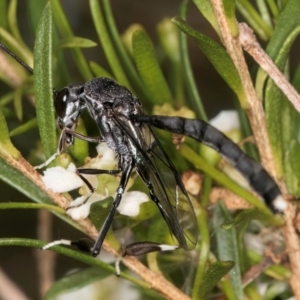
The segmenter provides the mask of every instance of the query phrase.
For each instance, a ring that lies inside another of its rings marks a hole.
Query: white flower
[[[224,133],[225,132],[229,132],[231,131],[240,129],[240,124],[238,115],[237,111],[233,110],[229,110],[225,111],[221,111],[219,114],[209,121],[210,125],[211,125],[220,131]]]
[[[71,202],[66,212],[72,219],[78,221],[78,220],[82,220],[87,218],[90,212],[90,207],[92,203],[106,199],[107,197],[106,195],[102,195],[94,193],[90,197],[88,196],[82,196],[77,198]],[[89,197],[87,201],[85,200]]]
[[[130,192],[125,192],[122,197],[122,202],[121,200],[120,204],[117,209],[120,214],[129,216],[133,217],[138,215],[140,210],[140,204],[149,201],[149,198],[145,193],[137,191],[132,191]]]
[[[60,193],[67,192],[81,187],[84,183],[76,173],[76,168],[74,164],[72,163],[71,162],[67,169],[65,169],[59,166],[46,169],[44,172],[44,177],[43,175],[42,179],[47,189],[51,189],[53,192]]]
[[[115,168],[117,162],[116,158],[116,154],[112,149],[108,147],[107,143],[102,142],[96,146],[97,153],[98,153],[97,157],[91,160],[89,166],[90,167],[98,169],[106,169],[110,170]]]

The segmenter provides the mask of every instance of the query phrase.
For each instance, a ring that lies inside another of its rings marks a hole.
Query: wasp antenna
[[[32,74],[33,74],[33,69],[30,67],[22,60],[9,49],[2,43],[0,41],[0,48],[1,48],[5,51],[19,63]]]

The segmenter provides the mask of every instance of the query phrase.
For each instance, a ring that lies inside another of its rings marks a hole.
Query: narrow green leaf
[[[200,248],[199,257],[201,257],[201,259],[199,259],[194,282],[193,287],[192,295],[192,299],[198,299],[198,295],[199,291],[202,292],[202,290],[201,285],[206,281],[205,276],[205,269],[206,271],[210,250],[210,234],[208,224],[208,218],[206,208],[202,207],[197,208],[196,212],[198,225],[201,238],[200,241]],[[210,177],[205,177],[210,179]]]
[[[16,115],[19,121],[22,121],[23,116],[22,99],[22,90],[21,86],[18,88],[17,88],[14,94],[14,107]]]
[[[8,24],[7,15],[7,0],[0,0],[0,27],[7,28]]]
[[[299,146],[299,142],[298,142],[294,140],[292,142],[291,140],[290,153],[291,157],[290,159],[291,165],[298,179],[299,178],[300,180],[300,159],[299,154],[300,156]]]
[[[237,233],[235,228],[226,231],[219,226],[225,222],[232,221],[231,217],[227,210],[222,202],[218,202],[217,206],[216,206],[213,219],[214,223],[214,227],[216,231],[216,238],[217,242],[218,256],[219,260],[225,261],[230,260],[235,262],[235,266],[229,274],[231,284],[234,292],[238,300],[243,300],[244,298],[242,285],[241,274],[239,259],[238,243],[237,238]]]
[[[67,256],[90,265],[95,266],[102,269],[110,272],[115,275],[115,268],[112,266],[87,254],[60,246],[55,246],[50,249],[56,252]],[[47,243],[37,240],[30,239],[14,238],[0,238],[0,246],[23,246],[28,247],[41,248],[47,244]],[[121,272],[120,276],[125,279],[126,279],[143,288],[150,288],[149,284],[146,283],[122,272]]]
[[[20,156],[20,152],[15,148],[11,142],[9,135],[9,133],[5,118],[1,107],[0,108],[0,156],[4,158],[7,157],[12,157],[15,159],[19,159]],[[1,176],[1,171],[0,173],[0,178]],[[1,170],[1,165],[0,168]]]
[[[168,241],[169,238],[170,240],[170,231],[163,218],[161,218],[161,215],[159,215],[152,221],[151,222],[151,226],[150,226],[148,231],[147,232],[147,237],[142,236],[142,240],[157,241]],[[172,241],[169,242],[172,243]]]
[[[233,268],[235,264],[234,262],[229,260],[230,261],[218,261],[214,263],[209,267],[205,273],[205,274],[199,288],[199,298],[202,299],[207,295],[222,278],[224,276]]]
[[[62,37],[66,38],[73,37],[74,35],[70,26],[63,11],[60,3],[59,0],[51,0],[51,6],[55,23]],[[76,64],[79,71],[81,73],[85,80],[89,80],[93,77],[88,65],[88,64],[80,49],[76,48],[71,48],[70,50],[72,54],[74,61],[75,65]]]
[[[99,230],[102,228],[103,224],[109,213],[110,211],[113,200],[112,196],[105,199],[97,202],[93,203],[90,208],[90,218],[92,221],[95,227]],[[111,246],[117,249],[121,247],[119,243],[116,239],[113,233],[112,226],[109,229],[107,234],[105,238],[109,242]]]
[[[53,55],[53,72],[55,75],[53,79],[54,86],[65,86],[71,82],[71,78],[68,71],[68,67],[66,63],[65,58],[62,51],[55,52],[56,47],[59,42],[61,38],[58,32],[57,26],[54,26],[52,35],[53,37],[53,50],[54,48]],[[31,31],[35,37],[38,22],[44,8],[48,0],[29,0],[31,1],[26,1],[29,20],[31,27]],[[76,52],[73,48],[71,51]],[[54,10],[52,4],[52,11]],[[81,72],[86,69],[82,69]]]
[[[291,139],[288,144],[288,145],[285,146],[285,150],[284,165],[285,174],[284,178],[288,192],[293,195],[297,197],[299,197],[300,193],[300,179],[299,174],[300,176],[299,169],[300,154],[299,151],[299,142],[293,139]]]
[[[285,96],[272,80],[268,79],[265,91],[265,101],[266,119],[272,151],[275,163],[278,178],[280,179],[284,177],[287,183],[294,182],[293,178],[294,174],[290,173],[289,163],[287,160],[287,155],[291,140],[297,140],[298,135],[295,129],[299,124],[299,116],[295,109],[287,100]],[[291,47],[294,41],[300,32],[300,22],[299,25],[293,30],[289,32],[289,36],[285,38],[279,50],[276,54],[275,62],[279,69],[283,72],[290,52]],[[288,189],[291,194],[296,193],[291,184]],[[277,26],[274,35],[279,31],[282,31]]]
[[[300,122],[300,118],[299,114],[288,100],[284,96],[283,98],[282,108],[281,115],[281,137],[283,149],[283,158],[284,178],[288,192],[293,195],[298,196],[300,191],[300,180],[299,173],[295,171],[294,166],[297,165],[296,161],[300,159],[298,134],[295,128],[299,128]]]
[[[272,35],[272,29],[266,24],[257,11],[253,6],[251,2],[247,0],[237,0],[236,2],[236,6],[238,10],[253,29],[258,36],[263,40],[267,41]]]
[[[38,119],[35,118],[31,119],[25,123],[17,127],[10,132],[10,137],[16,136],[26,132],[36,127],[37,127],[37,120]]]
[[[184,88],[184,82],[182,74],[183,72],[183,67],[181,59],[180,47],[179,40],[179,34],[181,33],[177,27],[173,24],[169,18],[164,18],[157,26],[157,30],[160,43],[170,63],[170,67],[167,74],[172,92],[176,101],[176,107],[180,107],[185,105]]]
[[[290,38],[290,35],[294,32],[296,28],[300,26],[300,21],[297,17],[300,13],[300,2],[297,0],[289,0],[283,11],[282,11],[278,20],[276,24],[276,28],[268,45],[266,51],[273,60],[278,56],[278,54],[281,50],[282,45],[286,43],[285,41]]]
[[[216,16],[215,16],[213,8],[211,4],[210,0],[193,0],[194,3],[199,10],[203,15],[210,23],[219,36],[221,36],[221,34]]]
[[[113,200],[113,198],[111,197],[107,197],[109,198],[99,201],[95,202],[91,205],[90,212],[90,218],[95,226],[99,231],[102,226],[105,219],[110,210],[110,206]]]
[[[274,1],[276,0],[266,0],[267,3],[271,12],[272,12],[273,16],[274,19],[278,19],[279,15],[280,15],[279,7],[278,7],[276,2]]]
[[[5,45],[9,47],[11,51],[12,51],[18,56],[26,63],[30,66],[34,65],[33,64],[33,60],[32,53],[27,51],[22,46],[21,48],[18,42],[8,31],[3,28],[0,28],[0,34],[1,40]],[[19,66],[21,75],[26,72],[22,66],[21,66]],[[16,62],[14,63],[20,65],[18,64],[20,63]],[[21,76],[24,77],[26,76]]]
[[[288,280],[291,278],[292,274],[291,270],[288,266],[280,265],[272,265],[263,272],[267,275],[277,280],[284,281]]]
[[[90,67],[92,71],[96,77],[105,77],[114,79],[114,77],[106,70],[101,66],[95,62],[93,61],[90,62]]]
[[[47,2],[47,0],[29,0],[31,1],[26,1],[27,5],[27,9],[30,23],[32,31],[35,37],[36,30],[39,20],[40,17],[45,6]]]
[[[211,62],[215,68],[222,77],[230,87],[236,94],[240,100],[241,104],[244,109],[248,106],[245,93],[244,88],[241,82],[238,72],[233,63],[231,59],[225,50],[217,43],[211,39],[204,35],[196,31],[189,26],[184,20],[179,17],[172,18],[172,20],[180,29],[188,35],[192,37],[203,52]]]
[[[32,54],[31,53],[31,52],[25,43],[22,37],[21,36],[18,26],[17,17],[17,0],[11,0],[9,4],[8,11],[8,21],[10,30],[12,34],[17,41],[20,48],[28,55]]]
[[[172,103],[172,96],[156,57],[154,48],[152,43],[149,37],[145,31],[141,29],[134,32],[132,39],[133,53],[134,59],[139,73],[148,91],[151,96],[151,99],[154,104],[161,105],[165,103]]]
[[[282,93],[274,84],[271,80],[268,80],[265,93],[265,102],[266,120],[269,136],[270,143],[275,164],[277,177],[281,179],[283,175],[283,148],[281,136],[282,136],[281,129],[281,115],[284,95]]]
[[[102,0],[104,11],[108,26],[108,29],[111,35],[111,38],[121,61],[124,66],[125,71],[128,77],[132,80],[134,87],[141,96],[146,99],[150,99],[150,96],[145,92],[147,92],[141,79],[133,63],[133,62],[125,48],[125,46],[121,39],[120,35],[117,28],[116,23],[114,19],[110,3],[111,0]],[[131,43],[131,37],[130,39],[130,45]]]
[[[249,210],[245,210],[238,214],[233,220],[226,222],[221,225],[221,229],[222,228],[226,230],[229,230],[242,222],[246,222],[252,220],[260,220],[270,222],[274,224],[275,219],[269,215],[266,214],[256,209],[247,209]]]
[[[0,159],[0,179],[2,180],[23,194],[30,199],[38,203],[43,204],[53,205],[52,199],[47,195],[37,186],[30,180],[19,171],[6,162],[1,156]],[[53,213],[66,222],[70,224],[74,227],[80,230],[80,228],[78,224],[72,220],[67,216],[60,213],[55,212]],[[0,153],[2,157],[2,153],[0,152]]]
[[[103,15],[98,0],[89,0],[90,8],[96,30],[107,60],[117,81],[121,84],[125,86],[132,91],[132,88],[123,70],[119,60],[114,49],[112,42],[109,36],[107,28],[105,24]]]
[[[0,98],[0,107],[3,107],[12,101],[14,96],[14,92],[9,92],[11,93],[8,93],[4,95],[1,97]]]
[[[36,98],[36,106],[37,120],[42,143],[46,157],[48,158],[56,152],[57,142],[56,138],[55,117],[53,98],[52,75],[52,19],[50,3],[48,3],[45,8],[42,15],[37,29],[35,46],[34,47],[34,86]]]
[[[76,47],[81,48],[88,48],[97,46],[97,43],[96,43],[91,40],[86,38],[78,37],[72,36],[74,37],[68,37],[63,39],[56,45],[57,49],[62,48],[72,48]]]
[[[271,28],[273,28],[272,18],[271,18],[267,5],[268,4],[264,1],[257,0],[256,3],[260,14],[265,23]]]
[[[296,0],[289,0],[283,11],[282,11],[278,20],[273,34],[267,46],[266,51],[274,62],[278,56],[279,52],[282,50],[282,46],[286,44],[286,40],[289,40],[293,34],[293,33],[300,25],[300,18],[297,17],[300,15],[300,1]],[[265,86],[264,86],[268,75],[261,69],[259,69],[256,80],[256,89],[259,95],[263,100],[263,93]]]
[[[4,203],[0,203],[0,209],[46,209],[52,211],[54,211],[60,214],[65,214],[65,210],[57,206],[48,204],[44,204],[25,202],[20,202],[22,203],[14,202],[2,202]]]
[[[75,139],[73,144],[72,147],[69,147],[68,151],[73,155],[80,164],[84,164],[84,162],[89,153],[89,148],[88,142],[85,141],[80,139]],[[78,124],[77,122],[76,132],[85,136],[87,136],[87,132],[83,121],[82,119],[79,119]]]
[[[229,27],[231,31],[231,35],[234,37],[237,37],[239,32],[235,15],[235,1],[233,0],[224,0],[223,2],[225,15],[226,15]]]
[[[95,267],[90,267],[76,272],[57,281],[53,284],[47,292],[45,298],[47,300],[55,300],[60,295],[69,292],[75,291],[81,288],[112,275],[110,271],[104,269],[100,270],[99,268]]]
[[[193,73],[190,61],[189,56],[187,41],[187,35],[181,31],[179,35],[180,48],[181,52],[183,68],[184,75],[181,77],[185,78],[185,84],[187,92],[191,101],[191,106],[196,114],[197,118],[208,121],[207,116],[197,88],[196,82]],[[188,0],[183,0],[180,9],[180,17],[184,20],[186,17],[188,2]]]

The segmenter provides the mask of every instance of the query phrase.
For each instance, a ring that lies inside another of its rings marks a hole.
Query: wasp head
[[[85,106],[83,101],[81,100],[81,96],[84,90],[84,83],[75,83],[70,85],[69,85],[57,92],[55,96],[55,102],[54,102],[57,115],[58,115],[58,123],[61,129],[68,128],[74,130],[76,127],[77,122],[80,115]]]

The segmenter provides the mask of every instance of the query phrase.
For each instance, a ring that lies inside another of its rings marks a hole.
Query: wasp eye
[[[69,93],[68,89],[65,88],[63,89],[57,93],[57,95],[55,99],[55,107],[57,115],[61,118],[63,118],[65,115],[67,106],[68,96],[69,98]]]

